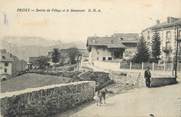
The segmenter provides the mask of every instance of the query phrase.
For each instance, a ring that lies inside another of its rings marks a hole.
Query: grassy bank
[[[14,78],[1,82],[1,90],[2,94],[4,92],[8,92],[13,91],[22,90],[26,88],[32,88],[45,86],[47,85],[58,84],[71,82],[72,80],[71,78],[63,77],[48,75],[44,75],[33,73],[26,73],[28,74],[24,74],[20,76]]]

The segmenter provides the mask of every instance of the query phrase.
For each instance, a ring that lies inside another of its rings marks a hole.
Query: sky
[[[167,16],[181,17],[181,0],[0,0],[0,36],[32,36],[43,37],[47,39],[57,40],[61,40],[63,42],[81,41],[85,42],[88,36],[108,36],[114,33],[140,33],[144,29],[150,26],[155,24],[158,19],[162,21],[166,20]],[[86,10],[86,12],[52,12],[51,9],[56,9],[60,10],[67,9]],[[30,9],[30,12],[17,12],[18,7],[19,9],[25,8]],[[45,10],[50,9],[50,12],[36,12],[35,13],[36,9],[43,9]],[[88,9],[94,9],[101,10],[98,12],[87,12]]]

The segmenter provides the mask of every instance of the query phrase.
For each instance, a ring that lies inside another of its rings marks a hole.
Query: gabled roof
[[[164,28],[173,27],[177,25],[180,25],[181,27],[181,19],[178,20],[174,22],[169,23],[165,22],[155,25],[149,28],[154,29]]]
[[[144,31],[148,29],[155,30],[155,29],[166,28],[170,27],[181,26],[181,18],[178,18],[178,19],[169,23],[167,22],[169,21],[165,22],[164,22],[154,25],[143,30]]]
[[[127,47],[123,44],[128,43],[137,43],[138,41],[139,35],[135,33],[125,33],[127,34],[121,33],[118,33],[114,34],[112,36],[106,37],[97,37],[99,36],[88,37],[87,42],[87,46],[106,46],[108,48],[125,48]]]
[[[125,46],[121,43],[122,42],[118,40],[113,37],[88,37],[87,42],[87,46],[105,46],[109,48],[113,47],[113,48],[117,47],[118,48],[125,48]]]
[[[126,46],[121,43],[119,44],[108,44],[107,47],[110,48],[126,48]]]
[[[40,57],[29,57],[29,61],[28,59],[29,63],[33,63],[37,61],[37,59],[38,61]]]
[[[0,55],[0,61],[3,62],[12,62],[18,59],[17,57],[6,51],[6,49],[0,49],[0,53],[1,57]]]

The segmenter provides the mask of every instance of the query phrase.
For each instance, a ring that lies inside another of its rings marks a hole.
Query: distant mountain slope
[[[48,51],[52,50],[54,48],[61,48],[59,49],[73,47],[81,48],[79,49],[85,48],[83,43],[82,42],[68,43],[62,43],[59,39],[58,41],[54,40],[48,40],[44,38],[40,37],[15,37],[11,36],[7,37],[4,37],[0,39],[0,48],[2,49],[6,49],[11,53],[17,56],[21,59],[28,60],[29,57],[38,56],[48,55]]]

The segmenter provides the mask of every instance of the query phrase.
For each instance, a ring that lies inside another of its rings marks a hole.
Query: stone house
[[[154,25],[143,30],[142,33],[143,36],[147,44],[150,51],[151,53],[152,49],[151,47],[152,45],[152,38],[155,31],[157,31],[158,32],[160,36],[161,46],[161,54],[160,58],[164,61],[173,61],[175,55],[176,49],[176,39],[178,34],[178,38],[181,39],[181,18],[167,17],[167,21],[163,22],[160,22],[158,19],[156,25]],[[179,49],[179,54],[181,57],[181,49]],[[181,48],[181,44],[179,41],[179,48]]]
[[[89,62],[98,61],[112,61],[121,60],[125,58],[131,58],[136,50],[137,43],[139,38],[139,35],[135,33],[117,33],[110,36],[102,37],[95,36],[87,38],[87,48],[89,52]]]
[[[39,61],[40,57],[39,57],[29,57],[28,62],[28,69],[38,69],[39,67],[38,59]]]
[[[27,69],[27,65],[26,61],[22,60],[19,60],[18,57],[15,56],[8,52],[4,49],[1,49],[0,52],[0,76],[7,77],[15,76],[16,75],[21,72],[26,70]]]

